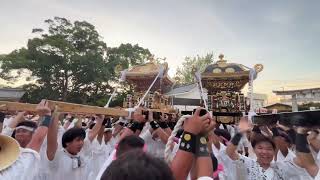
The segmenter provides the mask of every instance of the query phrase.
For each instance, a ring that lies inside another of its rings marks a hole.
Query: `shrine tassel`
[[[249,79],[249,84],[248,89],[250,96],[250,105],[248,120],[252,122],[251,118],[254,114],[255,115],[253,107],[253,82],[257,77],[257,73],[255,69],[254,68],[250,68]]]
[[[195,78],[198,83],[198,85],[200,88],[200,96],[204,103],[205,108],[208,112],[208,108],[206,100],[204,96],[204,93],[202,84],[201,79],[201,75],[199,71],[198,70],[195,74]]]
[[[182,127],[183,122],[187,119],[191,117],[191,115],[185,115],[181,117],[177,122],[169,138],[168,139],[165,149],[164,156],[166,162],[169,163],[172,161],[174,156],[172,156],[172,144],[174,143],[174,139],[179,129],[183,128]]]

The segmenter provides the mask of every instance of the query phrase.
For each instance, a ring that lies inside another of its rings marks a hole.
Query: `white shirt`
[[[317,155],[316,162],[319,167],[320,167],[320,150]]]
[[[114,149],[111,154],[110,154],[108,158],[104,163],[100,169],[99,172],[96,177],[96,180],[100,180],[102,175],[103,175],[104,172],[109,166],[115,158],[116,154],[116,149]]]
[[[58,149],[53,160],[48,162],[50,171],[49,174],[49,179],[54,180],[75,179],[80,180],[84,180],[91,179],[91,177],[89,177],[89,157],[91,149],[90,146],[90,141],[86,138],[84,141],[84,145],[81,151],[78,155],[72,155],[69,153],[64,149]]]
[[[9,126],[11,120],[12,122],[13,118],[14,117],[9,117],[11,118],[4,118],[3,125],[3,129]]]
[[[291,151],[293,150],[288,149],[288,153],[287,156],[284,156],[280,150],[278,151],[277,156],[277,162],[289,161],[293,161],[293,159],[297,156]]]
[[[226,125],[227,129],[226,129],[230,134],[232,138],[235,134],[235,128],[234,127],[230,125]],[[219,129],[224,129],[223,125],[221,124],[219,127]]]
[[[319,169],[317,176],[316,175],[315,180],[320,180],[320,171]]]
[[[97,139],[95,139],[92,143],[92,154],[89,162],[91,162],[90,165],[90,172],[89,176],[95,178],[105,161],[109,156],[111,153],[113,149],[113,148],[110,143],[105,144],[105,142],[103,138],[101,144],[99,143]]]
[[[11,137],[14,131],[14,129],[9,127],[10,126],[5,126],[2,130],[1,134],[3,134]]]
[[[226,147],[223,143],[219,142],[220,144],[220,149],[216,149],[218,148],[213,144],[212,145],[212,151],[216,158],[217,158],[218,162],[218,164],[222,164],[222,159],[221,161],[220,155],[226,148]],[[219,173],[219,178],[220,180],[224,180],[225,174],[225,170]]]
[[[159,138],[153,139],[152,137],[152,133],[151,135],[150,130],[146,130],[144,134],[140,134],[140,137],[145,140],[145,144],[147,144],[147,152],[152,155],[159,158],[164,158],[164,154],[165,146],[166,146]]]
[[[240,156],[239,160],[234,161],[227,155],[226,151],[222,151],[221,158],[223,162],[225,168],[229,172],[235,172],[233,173],[229,173],[225,179],[230,180],[244,179],[249,180],[308,180],[313,178],[308,174],[306,170],[297,166],[294,162],[290,161],[285,161],[281,162],[271,163],[271,165],[266,171],[254,160],[245,156],[241,155]]]
[[[18,160],[12,165],[8,168],[1,171],[0,172],[0,179],[3,180],[32,180],[38,172],[39,168],[40,157],[38,153],[35,151],[31,149],[27,148],[20,148],[20,154]]]
[[[49,167],[49,161],[47,157],[47,136],[44,140],[43,144],[41,145],[40,152],[40,162],[39,171],[34,180],[49,180],[50,172]],[[58,149],[62,149],[62,136],[65,131],[63,127],[59,125],[57,138],[58,142]]]
[[[218,149],[213,143],[212,146],[212,151],[217,159],[218,159],[218,160],[220,164],[219,156],[220,158],[220,152],[226,149],[226,147],[223,143],[219,142],[220,144],[220,149]]]

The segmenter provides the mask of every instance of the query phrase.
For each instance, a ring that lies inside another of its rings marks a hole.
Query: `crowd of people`
[[[61,113],[56,109],[51,111],[46,100],[41,100],[36,109],[36,113],[22,112],[0,112],[0,180],[122,180],[174,180],[198,179],[207,180],[303,180],[320,179],[319,167],[320,163],[320,138],[318,129],[301,127],[290,128],[277,124],[266,126],[253,125],[247,116],[242,117],[239,123],[230,125],[220,124],[208,113],[203,114],[201,107],[197,108],[193,115],[180,117],[181,115],[173,113],[157,113],[149,111],[141,107],[136,109],[131,117],[109,117],[101,115],[67,114]],[[185,118],[183,125],[175,127],[180,118]],[[166,151],[167,147],[171,151]],[[171,139],[172,135],[176,136]]]

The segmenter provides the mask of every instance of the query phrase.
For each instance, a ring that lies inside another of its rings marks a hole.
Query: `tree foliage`
[[[36,37],[29,39],[26,48],[17,49],[4,56],[0,56],[1,66],[2,71],[1,76],[4,80],[14,81],[20,78],[25,78],[26,81],[36,79],[35,83],[30,83],[23,86],[27,92],[23,97],[23,101],[36,103],[43,98],[79,103],[101,105],[107,101],[109,95],[113,88],[113,84],[117,82],[116,72],[116,68],[119,64],[124,68],[137,64],[143,63],[147,57],[151,55],[148,49],[145,49],[137,45],[126,44],[122,44],[118,47],[108,48],[93,25],[85,21],[78,21],[72,22],[64,18],[56,17],[53,19],[44,20],[48,26],[47,30],[36,28],[32,30]],[[26,71],[30,73],[22,73]]]
[[[318,102],[308,102],[310,103],[306,103],[299,105],[298,106],[299,111],[308,110],[310,110],[310,107],[315,107],[316,109],[320,109],[320,103]]]
[[[180,67],[178,67],[176,72],[175,77],[174,77],[178,84],[187,84],[194,83],[194,73],[192,72],[194,69],[195,68],[201,72],[203,72],[204,71],[206,66],[212,63],[213,63],[213,53],[209,53],[204,56],[200,56],[198,55],[195,57],[186,57],[184,60],[184,61]]]

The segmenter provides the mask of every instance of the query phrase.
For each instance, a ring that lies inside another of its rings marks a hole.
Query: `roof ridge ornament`
[[[147,63],[151,63],[155,64],[156,63],[155,56],[153,53],[151,56],[149,56],[148,60],[150,61]]]
[[[224,54],[220,54],[219,57],[220,60],[217,61],[218,64],[226,63],[227,61],[228,60],[224,60]]]

